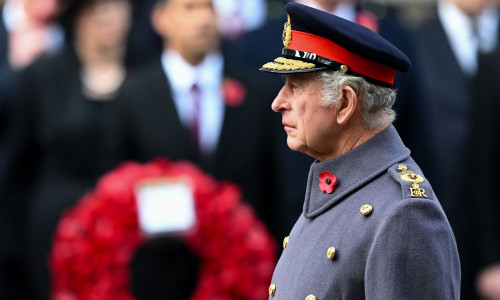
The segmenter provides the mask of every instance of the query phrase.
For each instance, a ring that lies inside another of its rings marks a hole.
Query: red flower
[[[355,19],[355,23],[356,23],[365,27],[377,33],[378,33],[379,29],[379,22],[376,15],[371,12],[367,11],[361,11],[356,14]]]
[[[319,174],[320,185],[319,183],[320,191],[330,194],[334,191],[334,187],[336,186],[337,182],[337,178],[333,174],[328,171],[325,171]]]
[[[185,242],[201,261],[197,286],[193,292],[190,300],[216,299],[220,300],[247,299],[263,300],[268,298],[266,293],[276,260],[276,243],[250,207],[241,201],[241,192],[237,186],[227,182],[217,182],[190,163],[184,162],[174,163],[164,159],[160,159],[146,164],[127,162],[101,178],[95,190],[84,196],[76,206],[64,213],[55,234],[49,261],[52,277],[52,299],[59,300],[111,299],[122,300],[134,300],[130,287],[130,262],[137,248],[145,242],[139,227],[134,189],[138,183],[157,178],[181,177],[192,184],[197,217],[197,226],[184,237]]]
[[[227,106],[235,107],[240,105],[244,102],[246,95],[246,89],[244,85],[240,82],[234,79],[227,78],[224,79],[222,88],[223,92],[224,101]]]

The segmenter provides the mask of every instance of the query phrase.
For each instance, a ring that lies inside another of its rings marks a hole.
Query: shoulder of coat
[[[402,195],[403,199],[428,199],[430,200],[434,198],[434,193],[428,181],[422,174],[421,176],[418,166],[410,164],[397,163],[389,168],[389,173],[393,179],[401,185],[402,191]]]

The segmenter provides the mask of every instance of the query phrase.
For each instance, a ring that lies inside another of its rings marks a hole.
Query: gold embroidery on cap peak
[[[277,70],[292,70],[307,69],[311,69],[315,67],[316,65],[312,63],[309,63],[297,60],[289,59],[283,57],[279,57],[274,60],[274,62],[267,63],[262,66],[262,68],[266,69]]]

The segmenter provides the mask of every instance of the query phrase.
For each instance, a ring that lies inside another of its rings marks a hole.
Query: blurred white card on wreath
[[[136,189],[136,197],[138,209],[139,226],[145,235],[152,236],[185,233],[192,229],[195,225],[196,221],[196,213],[193,192],[189,184],[184,181],[174,178],[159,178],[141,182]]]

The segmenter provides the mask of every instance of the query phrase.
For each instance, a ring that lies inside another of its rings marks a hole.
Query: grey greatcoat
[[[269,299],[277,300],[312,299],[325,300],[348,299],[411,299],[428,300],[460,299],[460,264],[454,236],[447,219],[428,181],[423,177],[422,172],[410,156],[410,152],[403,144],[393,125],[389,127],[365,143],[338,157],[322,162],[315,161],[312,165],[309,174],[303,213],[297,221],[284,245],[284,249],[273,275]],[[338,182],[331,194],[320,191],[318,175],[327,170],[337,177]],[[336,248],[333,260],[326,255],[330,247]],[[372,209],[362,214],[359,209],[367,203]],[[422,180],[408,181],[409,177]]]

